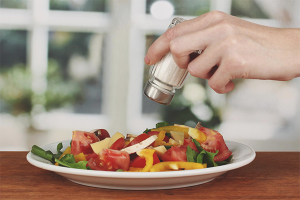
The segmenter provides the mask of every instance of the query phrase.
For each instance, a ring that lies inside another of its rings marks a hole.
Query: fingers
[[[164,55],[170,51],[170,42],[175,38],[185,34],[204,29],[205,28],[220,21],[226,17],[228,17],[228,15],[219,11],[214,11],[202,15],[194,19],[185,21],[168,30],[157,39],[149,48],[144,60],[146,64],[150,65],[154,64],[160,60]],[[188,56],[184,55],[185,56],[181,56],[185,65],[188,59]],[[194,49],[197,50],[199,49]]]
[[[221,67],[216,70],[216,71],[211,77],[208,81],[209,86],[216,92],[220,94],[228,93],[234,89],[234,84],[231,79],[230,77],[231,77],[229,73],[225,73],[224,75],[222,68]]]
[[[195,25],[195,20],[189,20],[181,23],[170,29],[169,29],[158,38],[149,48],[144,60],[146,64],[150,65],[154,64],[159,61],[162,57],[170,51],[170,42],[175,38],[179,36],[198,29],[199,27]]]
[[[232,62],[232,60],[228,58],[228,54],[224,54],[223,50],[218,42],[213,45],[208,47],[203,51],[201,55],[200,55],[191,62],[189,63],[188,68],[189,73],[193,76],[198,77],[204,79],[208,79],[208,83],[211,88],[218,93],[222,94],[229,92],[234,89],[234,84],[231,80],[235,78],[241,78],[243,73],[243,68],[237,66],[236,62]]]
[[[224,55],[226,58],[226,49],[231,46],[232,40],[228,40],[229,36],[236,35],[237,31],[236,27],[229,22],[230,19],[224,21],[223,19],[228,16],[220,12],[211,12],[194,19],[183,22],[173,28],[169,29],[154,42],[149,48],[144,60],[146,64],[151,65],[157,62],[167,53],[171,51],[173,56],[173,58],[177,65],[182,68],[187,68],[191,75],[208,80],[210,87],[219,93],[227,93],[234,89],[234,84],[231,80],[234,78],[242,77],[235,71],[230,71],[231,68],[228,68],[228,62],[223,63]],[[203,50],[201,54],[193,60],[190,55],[196,50]]]
[[[216,45],[212,45],[212,46],[207,47],[201,54],[192,61],[189,63],[187,68],[189,72],[192,76],[198,77],[204,79],[209,79],[215,71],[215,69],[213,69],[213,67],[219,65],[219,64],[221,60],[221,55],[219,51],[219,49],[214,47]]]
[[[180,36],[176,38],[170,42],[170,49],[172,53],[174,61],[175,61],[177,65],[181,68],[187,68],[187,67],[191,60],[190,59],[190,54],[197,50],[204,50],[204,48],[207,53],[206,47],[214,46],[213,43],[216,43],[214,35],[215,31],[215,27],[211,27],[198,31],[197,31]],[[201,53],[205,55],[207,54],[209,58],[213,57],[206,53]],[[197,61],[202,60],[196,58]],[[206,38],[207,39],[202,39],[202,38]],[[205,57],[203,56],[198,56],[201,57]],[[214,66],[213,64],[211,67]]]

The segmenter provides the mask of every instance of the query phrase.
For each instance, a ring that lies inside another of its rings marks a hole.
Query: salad
[[[98,129],[90,131],[73,131],[72,138],[70,145],[63,151],[62,143],[57,144],[57,153],[45,150],[35,145],[32,146],[32,153],[48,160],[58,166],[89,170],[133,172],[152,172],[199,169],[219,166],[229,164],[232,158],[232,153],[227,147],[221,134],[214,130],[203,127],[199,122],[195,128],[182,125],[170,125],[166,122],[161,122],[156,124],[156,128],[147,129],[140,135],[127,134],[126,137],[122,134],[118,132],[111,136],[106,129]]]

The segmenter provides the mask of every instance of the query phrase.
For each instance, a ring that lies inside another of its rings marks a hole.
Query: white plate
[[[186,187],[201,184],[208,182],[230,170],[236,169],[246,165],[253,161],[256,155],[254,150],[243,144],[231,141],[226,141],[227,146],[233,153],[233,158],[230,164],[216,167],[192,170],[168,172],[113,172],[89,170],[76,169],[63,167],[54,165],[48,161],[35,155],[30,152],[27,155],[28,162],[35,166],[43,169],[52,171],[76,183],[88,186],[113,189],[134,190],[149,190],[166,189]],[[50,150],[55,153],[58,142],[40,147],[46,150]],[[70,140],[61,142],[65,148],[70,145]]]

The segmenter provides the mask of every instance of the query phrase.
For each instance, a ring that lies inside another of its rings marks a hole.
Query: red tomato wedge
[[[146,163],[146,162],[145,158],[143,158],[139,156],[138,156],[134,158],[130,164],[130,167],[143,168],[145,167]],[[156,153],[154,153],[153,156],[153,165],[159,163],[160,161]]]
[[[150,136],[145,133],[143,133],[139,135],[130,142],[126,147],[128,147],[141,142],[142,141],[150,137]]]
[[[159,131],[149,131],[147,134],[148,136],[157,135],[159,134]],[[167,136],[166,135],[163,141],[165,141],[167,144],[169,141],[169,137]]]
[[[214,160],[215,162],[222,161],[226,160],[232,153],[228,148],[224,140],[222,135],[218,132],[214,130],[203,127],[202,126],[199,130],[205,133],[207,137],[206,141],[203,143],[201,143],[201,146],[204,150],[215,153],[218,149],[219,150],[218,154],[214,157]]]
[[[126,171],[129,169],[130,161],[129,153],[116,150],[108,149],[103,149],[98,155],[97,157],[94,157],[89,160],[87,164],[90,168],[94,170],[109,171],[115,171],[119,169]]]
[[[92,154],[93,152],[93,151],[90,145],[91,144],[99,141],[99,138],[93,133],[81,131],[73,131],[71,147],[71,154],[76,155],[80,154],[78,153],[88,154]]]
[[[184,144],[182,145],[187,147],[188,146],[192,147],[190,148],[192,149],[198,153],[199,153],[199,152],[195,144],[192,140],[193,139],[184,139]]]
[[[186,155],[187,147],[183,146],[174,146],[169,149],[162,155],[160,159],[163,161],[183,161],[187,162],[187,157]]]
[[[94,158],[98,156],[96,153],[94,153],[87,155],[86,158],[87,161],[92,158]]]
[[[100,141],[105,139],[106,138],[110,138],[110,136],[107,130],[105,129],[99,129],[98,133],[98,137],[100,140]]]
[[[110,147],[109,149],[118,150],[119,150],[123,149],[125,145],[125,141],[124,138],[120,138],[114,142]]]

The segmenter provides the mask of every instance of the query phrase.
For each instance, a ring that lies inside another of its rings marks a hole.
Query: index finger
[[[223,13],[219,11],[214,11],[199,16],[199,17],[189,20],[183,22],[179,24],[174,27],[169,29],[158,38],[149,48],[144,60],[146,64],[151,65],[155,64],[157,62],[166,54],[170,51],[170,41],[179,36],[192,32],[199,30],[201,30],[205,28],[211,24],[216,22],[219,21],[225,17],[225,13]]]

